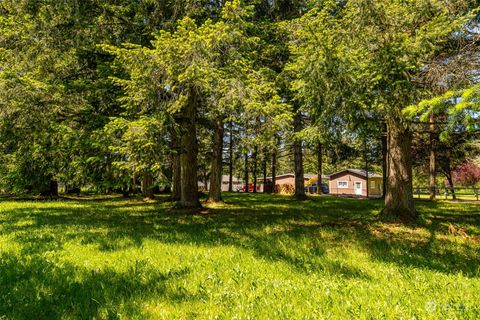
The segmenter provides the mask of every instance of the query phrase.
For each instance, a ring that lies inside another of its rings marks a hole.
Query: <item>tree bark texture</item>
[[[172,166],[172,179],[173,183],[172,188],[172,201],[180,201],[181,197],[181,155],[180,157],[181,149],[181,142],[179,138],[175,132],[173,132],[171,137],[172,141],[172,147],[174,151],[171,156]]]
[[[254,163],[253,172],[253,177],[254,181],[253,184],[253,193],[257,193],[258,172],[258,148],[256,145],[254,149],[253,159]]]
[[[229,136],[229,185],[228,190],[229,192],[233,192],[233,123],[231,120],[230,124]]]
[[[369,164],[368,149],[368,145],[367,140],[365,137],[364,148],[364,155],[366,179],[366,196],[368,199],[370,194],[369,177]]]
[[[432,113],[430,117],[430,139],[429,172],[429,181],[430,199],[435,201],[437,188],[436,183],[436,173],[437,169],[436,162],[436,151],[437,141],[438,137],[437,136],[435,123],[436,119],[434,114]]]
[[[265,186],[266,188],[267,178],[267,164],[266,151],[264,148],[263,155],[263,188],[262,192],[265,193],[266,193]]]
[[[277,158],[277,152],[275,149],[272,154],[272,189],[272,193],[276,193],[277,191],[276,184]]]
[[[223,166],[223,150],[224,128],[223,119],[218,119],[214,121],[214,127],[213,148],[211,168],[210,183],[210,189],[208,198],[208,202],[222,202],[221,191],[222,184]]]
[[[449,187],[452,197],[453,200],[456,200],[456,195],[455,191],[453,178],[452,173],[452,169],[450,156],[448,153],[446,161],[448,161],[447,162],[445,170],[445,174],[448,182]]]
[[[294,157],[295,184],[295,197],[298,199],[302,199],[306,198],[305,189],[304,173],[303,160],[303,150],[302,141],[297,137],[295,137],[293,145]],[[295,112],[294,119],[294,132],[299,133],[302,129],[302,114],[296,107],[294,111]]]
[[[178,204],[182,207],[189,208],[197,208],[201,207],[199,200],[198,185],[198,179],[197,156],[198,152],[197,129],[196,123],[197,121],[197,108],[198,100],[194,89],[191,89],[187,103],[182,112],[183,121],[181,143],[181,153],[180,157],[181,165],[181,198]]]
[[[388,137],[387,126],[384,122],[384,126],[382,134],[382,198],[385,199],[387,193],[388,177],[388,167],[387,163],[388,155]]]
[[[151,172],[146,172],[143,174],[142,187],[142,192],[143,196],[148,198],[153,199],[154,198],[153,187],[153,176]]]
[[[418,214],[414,207],[413,194],[413,187],[412,156],[411,152],[412,140],[411,132],[400,122],[393,119],[388,122],[388,145],[387,168],[388,174],[387,187],[387,191],[385,199],[385,206],[382,213],[383,217],[390,220],[398,220],[406,223],[414,221],[418,218]]]
[[[323,192],[322,189],[322,185],[323,165],[323,147],[322,143],[318,142],[317,145],[316,151],[317,155],[317,192],[320,196]]]
[[[249,177],[248,160],[248,153],[246,153],[245,156],[245,177],[244,175],[245,182],[244,187],[245,185],[245,192],[248,193],[249,191]]]

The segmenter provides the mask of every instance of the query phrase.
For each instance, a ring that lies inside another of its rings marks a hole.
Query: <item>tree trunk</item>
[[[223,167],[223,150],[224,128],[223,119],[217,119],[214,123],[214,127],[213,148],[211,169],[210,184],[210,190],[208,198],[208,202],[213,202],[213,203],[222,201],[221,194],[222,183]]]
[[[130,184],[129,191],[130,194],[134,194],[134,195],[138,193],[137,188],[137,178],[135,173],[133,173]]]
[[[58,183],[56,180],[50,179],[49,179],[47,184],[43,185],[42,186],[40,193],[41,196],[46,197],[57,197],[59,193],[58,188]]]
[[[369,179],[369,166],[368,149],[368,145],[367,140],[365,137],[364,146],[365,169],[366,177],[366,196],[368,200],[370,192]]]
[[[437,138],[435,122],[436,120],[433,112],[430,117],[430,145],[429,178],[430,199],[435,201],[436,195],[436,169],[437,171],[436,164],[436,150]]]
[[[456,200],[456,195],[454,187],[454,183],[453,180],[452,175],[451,173],[447,175],[447,180],[449,184],[449,187],[452,197],[453,200]]]
[[[172,165],[172,201],[176,202],[181,200],[181,195],[181,155],[180,157],[181,150],[179,138],[175,132],[173,132],[171,137],[172,141],[172,147],[174,151],[171,157]]]
[[[228,190],[229,192],[233,192],[233,123],[234,122],[230,121],[229,144],[229,185]]]
[[[203,176],[204,176],[204,190],[205,192],[209,192],[209,182],[208,173],[205,169]]]
[[[248,193],[249,191],[249,178],[248,161],[248,153],[246,153],[245,156],[245,177],[244,175],[245,183],[245,192]]]
[[[263,187],[262,193],[266,193],[265,190],[267,179],[267,162],[266,151],[264,148],[263,153]]]
[[[295,182],[295,197],[302,200],[306,198],[305,189],[304,173],[303,162],[303,152],[302,141],[297,137],[295,137],[293,145],[294,153],[294,160]],[[294,132],[299,133],[302,129],[302,116],[300,111],[296,107],[294,111],[295,112],[294,119]]]
[[[387,126],[385,122],[382,134],[382,198],[385,199],[387,193],[388,171],[387,159],[388,157],[388,139]]]
[[[382,213],[383,218],[390,220],[399,220],[406,223],[414,221],[418,218],[418,214],[414,206],[413,196],[412,167],[412,156],[411,152],[412,138],[411,132],[403,126],[400,120],[396,119],[391,119],[388,123],[388,151],[387,164],[388,170],[387,191],[385,199],[385,207]]]
[[[277,152],[275,149],[272,154],[272,193],[276,193],[277,192],[276,185],[276,178],[277,160]]]
[[[253,177],[254,180],[253,185],[253,193],[257,193],[257,188],[258,176],[257,178],[258,170],[258,158],[257,160],[258,154],[258,147],[256,146],[254,147],[253,162],[254,160]]]
[[[198,208],[202,206],[199,201],[198,184],[197,159],[198,150],[197,131],[196,123],[197,121],[197,105],[198,101],[194,89],[191,89],[187,103],[182,113],[183,119],[182,123],[181,152],[180,158],[181,164],[181,198],[178,204],[182,207],[189,208]]]
[[[54,180],[50,180],[50,195],[54,197],[57,197],[59,195],[58,186],[58,181]]]
[[[445,174],[449,185],[449,187],[452,197],[453,200],[456,200],[456,196],[452,174],[450,159],[450,156],[448,155],[446,160],[447,162],[445,170]]]
[[[319,142],[316,149],[317,155],[317,194],[321,195],[323,193],[322,188],[323,165],[323,147],[322,143]]]
[[[153,177],[151,172],[145,172],[143,176],[142,185],[142,192],[143,196],[149,198],[149,199],[153,199],[154,198],[153,187],[152,189],[153,181]]]

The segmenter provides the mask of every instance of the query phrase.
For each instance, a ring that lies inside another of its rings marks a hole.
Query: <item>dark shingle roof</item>
[[[360,176],[366,178],[367,176],[366,171],[361,169],[345,169],[347,170],[340,171],[331,175],[331,176],[335,176],[343,173],[347,173],[349,172]],[[369,172],[368,175],[369,178],[382,178],[382,175],[379,175],[375,173]]]

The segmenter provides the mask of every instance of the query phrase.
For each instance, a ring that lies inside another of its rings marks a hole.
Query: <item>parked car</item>
[[[246,192],[247,186],[245,185],[241,186],[241,187],[237,189],[237,192]],[[252,184],[248,184],[248,193],[249,192],[253,193],[254,189],[254,185]],[[260,191],[260,186],[257,186],[257,191]]]
[[[317,193],[317,183],[315,183],[310,186],[306,188],[308,193],[315,194]],[[328,184],[324,183],[322,183],[321,186],[322,194],[328,194],[330,193]]]

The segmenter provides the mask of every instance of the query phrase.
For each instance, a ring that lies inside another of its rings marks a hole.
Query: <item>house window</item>
[[[348,181],[338,181],[337,183],[337,187],[341,189],[347,189],[348,187]]]
[[[374,189],[376,188],[376,185],[375,181],[371,181],[371,188]]]

